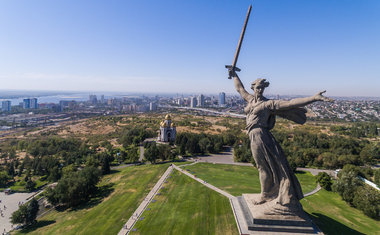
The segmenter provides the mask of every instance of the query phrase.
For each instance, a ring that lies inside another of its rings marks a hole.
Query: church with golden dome
[[[159,133],[158,140],[162,142],[174,142],[174,141],[176,137],[176,128],[175,124],[171,121],[171,117],[168,113],[165,117],[165,121],[164,119],[160,124],[160,129]]]

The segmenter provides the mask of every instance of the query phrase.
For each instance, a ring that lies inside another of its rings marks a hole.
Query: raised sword
[[[251,4],[248,9],[248,11],[245,20],[244,24],[240,37],[236,51],[234,57],[232,64],[233,65],[228,65],[224,66],[230,71],[230,70],[237,71],[241,71],[240,69],[236,67],[237,62],[241,47],[242,43],[244,38],[245,32],[247,25],[251,10],[252,6]],[[233,78],[229,75],[228,79],[229,79]]]

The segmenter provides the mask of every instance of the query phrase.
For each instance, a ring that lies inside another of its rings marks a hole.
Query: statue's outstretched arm
[[[333,102],[333,99],[331,99],[322,95],[322,94],[326,92],[327,91],[321,91],[323,92],[318,92],[316,95],[308,97],[303,98],[299,98],[293,99],[289,101],[282,100],[276,101],[275,108],[278,110],[284,110],[293,108],[302,107],[314,102],[319,101]]]
[[[240,79],[237,74],[233,71],[231,71],[232,73],[230,74],[232,78],[233,76],[234,81],[234,85],[237,91],[241,96],[244,100],[249,101],[253,98],[253,95],[249,94],[245,89]]]

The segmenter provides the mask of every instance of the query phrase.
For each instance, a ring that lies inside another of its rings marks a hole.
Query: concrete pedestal
[[[248,227],[248,231],[253,231],[249,234],[261,233],[270,234],[270,233],[277,234],[323,234],[312,222],[305,212],[303,210],[301,205],[283,206],[273,201],[257,205],[253,204],[261,196],[258,194],[243,194],[238,200],[243,213],[246,223]]]

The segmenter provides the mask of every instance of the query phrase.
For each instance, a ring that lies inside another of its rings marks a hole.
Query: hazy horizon
[[[165,92],[160,93],[156,92],[139,92],[117,91],[85,91],[81,90],[75,91],[69,91],[47,90],[4,90],[0,89],[0,101],[10,99],[24,98],[29,97],[29,98],[38,97],[42,97],[64,95],[96,95],[98,96],[103,95],[111,97],[142,96],[154,96],[158,95],[165,96],[171,96],[169,97],[177,96],[179,97],[184,96],[184,98],[196,95],[202,94],[208,96],[218,96],[220,92],[211,93],[191,92],[183,93],[173,92],[175,93]],[[375,100],[380,100],[380,96],[330,96],[334,98],[347,99],[358,99],[362,98],[366,100],[374,99]],[[302,97],[310,95],[314,94],[308,94],[304,95],[300,94],[280,94],[266,93],[265,91],[264,96],[271,97],[279,96],[282,97]],[[236,92],[225,92],[226,95],[231,96],[241,96]]]

